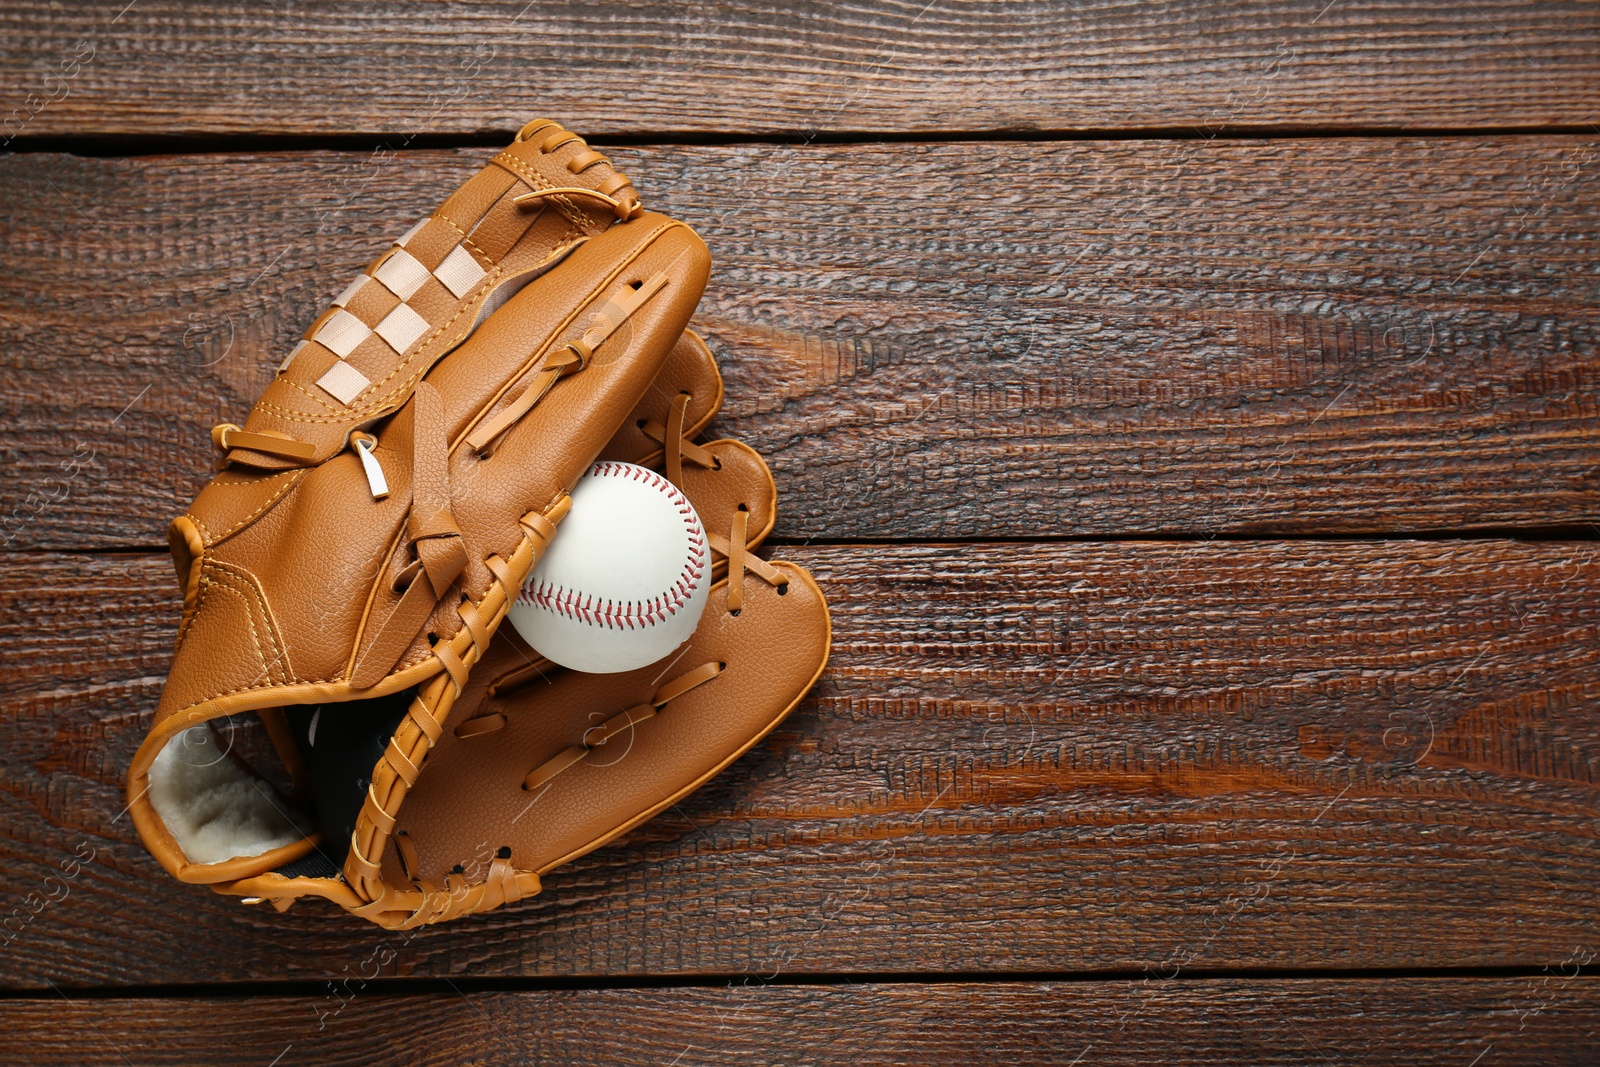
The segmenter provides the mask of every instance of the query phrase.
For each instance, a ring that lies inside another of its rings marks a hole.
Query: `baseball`
[[[687,498],[662,475],[636,464],[603,461],[593,464],[573,490],[571,506],[550,546],[511,607],[508,619],[531,648],[555,663],[587,673],[616,673],[639,668],[667,656],[693,634],[706,602],[712,570],[705,530]]]

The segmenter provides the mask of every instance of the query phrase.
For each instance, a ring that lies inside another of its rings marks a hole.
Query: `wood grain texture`
[[[748,439],[770,459],[781,491],[780,539],[908,539],[1413,530],[1582,523],[1600,517],[1600,273],[1600,173],[1595,142],[1566,138],[1185,142],[626,149],[613,152],[654,205],[687,219],[707,238],[717,263],[696,321],[724,362],[729,400],[719,430]],[[0,158],[0,331],[0,538],[15,547],[154,546],[210,470],[209,426],[242,417],[296,337],[356,271],[487,157],[488,151],[375,155],[320,153],[106,159],[35,155]]]
[[[1455,1067],[1466,1065],[1583,1065],[1600,1037],[1600,980],[1572,975],[1570,969],[1522,979],[1309,980],[1261,984],[1226,980],[912,985],[782,986],[736,983],[728,987],[384,996],[354,988],[320,996],[225,999],[0,1002],[0,1056],[30,1065],[163,1064],[261,1065],[271,1063],[455,1065],[466,1064],[695,1064],[873,1065],[1006,1063],[1092,1067],[1159,1063],[1276,1065],[1386,1063]]]
[[[1196,1],[1165,4],[1023,2],[970,4],[904,2],[649,5],[511,0],[435,5],[407,2],[309,4],[162,0],[64,5],[22,0],[0,14],[0,82],[5,85],[0,135],[223,133],[379,133],[398,148],[418,134],[510,132],[535,115],[550,114],[591,135],[670,131],[810,135],[816,132],[1214,129],[1265,125],[1320,129],[1588,124],[1600,117],[1600,17],[1590,4],[1484,0],[1476,4]]]
[[[157,696],[176,615],[168,563],[152,555],[8,554],[0,571],[0,919],[6,927],[0,982],[14,988],[366,976],[806,975],[824,973],[1185,971],[1254,968],[1545,967],[1599,950],[1600,802],[1600,547],[1590,543],[1467,542],[988,545],[793,548],[831,597],[837,646],[820,686],[767,742],[668,815],[547,878],[544,895],[472,920],[392,935],[309,901],[282,915],[174,883],[142,850],[123,814],[122,777]]]

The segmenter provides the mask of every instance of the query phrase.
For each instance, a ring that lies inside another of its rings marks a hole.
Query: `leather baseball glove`
[[[650,706],[696,707],[692,693],[721,693],[749,736],[697,735],[698,750],[649,760],[658,795],[604,800],[585,819],[548,804],[549,818],[518,817],[524,829],[436,868],[462,837],[422,830],[456,822],[488,841],[501,826],[480,813],[508,807],[446,758],[499,713],[508,729],[497,753],[545,760],[538,735],[517,724],[560,720],[526,689],[515,709],[483,711],[506,693],[507,655],[526,663],[532,654],[496,629],[566,511],[572,486],[602,449],[656,462],[690,483],[685,468],[715,470],[719,454],[687,440],[715,409],[721,393],[661,396],[676,378],[704,383],[710,353],[684,328],[707,279],[705,246],[683,224],[643,210],[630,183],[572,133],[543,120],[523,128],[515,142],[372,264],[306,332],[244,424],[216,427],[219,473],[172,528],[172,549],[186,600],[172,670],[151,731],[129,770],[130,811],[149,850],[177,878],[279,906],[315,894],[387,926],[417,925],[488,908],[537,890],[538,874],[622,832],[735,758],[799,700],[827,656],[827,612],[805,572],[747,555],[766,530],[745,519],[723,552],[731,577],[710,599],[734,619],[767,597],[750,585],[781,592],[798,627],[795,677],[753,687],[722,658],[689,680],[671,679]],[[571,701],[629,691],[627,681],[552,672]],[[579,783],[593,761],[568,755],[556,776]],[[251,753],[254,716],[272,744]],[[552,857],[544,842],[562,832],[564,854]],[[596,746],[598,734],[578,732],[576,746]]]
[[[752,448],[728,439],[697,445],[691,440],[721,404],[721,384],[709,352],[691,331],[670,353],[667,367],[601,456],[654,466],[684,491],[707,529],[716,581],[692,640],[659,663],[628,673],[597,675],[565,670],[538,657],[509,626],[498,631],[468,680],[398,809],[385,805],[387,725],[401,706],[327,719],[314,736],[315,708],[290,712],[293,736],[330,841],[354,840],[339,881],[325,886],[332,896],[353,887],[371,903],[352,910],[388,927],[405,928],[489,909],[539,892],[543,874],[607,842],[674,804],[758,742],[797,704],[823,670],[830,639],[827,607],[809,574],[793,563],[765,561],[751,554],[773,527],[777,500],[769,470]],[[252,885],[253,897],[283,906],[335,872],[330,856],[318,853]],[[363,775],[378,767],[370,788]]]

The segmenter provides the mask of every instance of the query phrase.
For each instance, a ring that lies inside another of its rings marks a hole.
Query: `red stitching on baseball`
[[[682,517],[691,553],[677,579],[669,589],[648,601],[613,602],[607,598],[603,607],[597,607],[593,597],[541,579],[536,588],[524,587],[518,597],[519,602],[535,604],[563,617],[610,629],[632,629],[660,623],[671,617],[691,599],[695,586],[705,572],[705,537],[690,503],[680,490],[667,479],[653,471],[630,464],[602,461],[595,464],[590,473],[596,476],[623,476],[645,483],[669,496]]]

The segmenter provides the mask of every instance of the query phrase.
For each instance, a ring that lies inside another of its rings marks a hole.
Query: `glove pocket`
[[[533,653],[503,630],[452,715],[422,777],[401,810],[383,870],[391,884],[440,887],[461,871],[469,882],[485,877],[482,854],[497,856],[515,872],[542,875],[618,837],[683,798],[757,744],[795,707],[817,679],[827,659],[831,636],[827,606],[809,573],[794,564],[774,563],[781,585],[745,578],[744,611],[729,611],[727,580],[713,587],[696,634],[672,660],[623,674],[599,675],[560,670],[545,677],[523,670]]]

